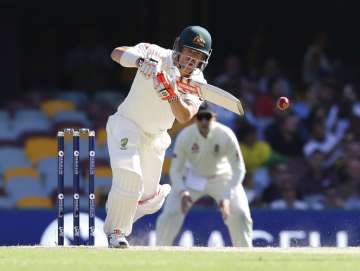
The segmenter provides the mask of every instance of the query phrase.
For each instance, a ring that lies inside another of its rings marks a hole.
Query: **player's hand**
[[[189,210],[193,203],[193,201],[191,197],[189,192],[187,191],[185,191],[181,193],[181,210],[183,214],[186,214],[188,210]]]
[[[179,94],[178,93],[176,82],[176,76],[174,75],[168,74],[164,71],[159,71],[161,72],[157,72],[156,76],[154,77],[153,82],[154,88],[158,96],[163,100],[169,101],[177,98]]]
[[[230,214],[230,200],[228,199],[224,199],[220,201],[219,205],[220,211],[222,215],[223,220],[226,221]]]
[[[141,61],[139,69],[140,72],[146,79],[153,78],[157,75],[155,74],[160,71],[161,63],[160,59],[156,57],[149,57],[151,58],[147,58]]]

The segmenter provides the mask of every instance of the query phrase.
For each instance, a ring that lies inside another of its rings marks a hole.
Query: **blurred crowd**
[[[360,138],[359,134],[360,112],[359,93],[355,81],[344,75],[345,71],[337,59],[333,59],[327,55],[328,37],[325,33],[319,33],[304,52],[303,62],[299,63],[299,74],[291,77],[283,71],[279,62],[272,57],[265,58],[262,65],[256,65],[254,61],[247,61],[234,54],[226,58],[223,72],[213,79],[213,83],[229,91],[240,99],[244,104],[246,113],[244,118],[240,120],[233,115],[219,109],[218,119],[233,128],[239,138],[247,169],[247,173],[244,183],[251,206],[267,206],[274,209],[312,209],[335,208],[360,209]],[[288,96],[292,105],[287,111],[281,111],[275,107],[276,101],[281,96]]]

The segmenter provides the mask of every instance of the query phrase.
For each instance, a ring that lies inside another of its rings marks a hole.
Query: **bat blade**
[[[231,94],[215,86],[208,84],[202,84],[200,87],[201,93],[201,97],[205,100],[220,106],[241,116],[244,115],[244,111],[241,103],[240,100]]]
[[[177,80],[177,85],[179,90],[184,93],[190,93],[198,96],[203,99],[212,103],[220,106],[241,116],[245,114],[240,100],[231,94],[220,88],[210,84],[202,83],[192,80],[181,80],[179,77]]]
[[[240,100],[231,94],[220,88],[210,84],[202,83],[197,82],[193,80],[184,80],[178,76],[175,81],[177,85],[183,93],[190,93],[198,96],[203,99],[212,103],[220,106],[241,116],[245,114]],[[144,59],[140,57],[138,67],[140,67]]]

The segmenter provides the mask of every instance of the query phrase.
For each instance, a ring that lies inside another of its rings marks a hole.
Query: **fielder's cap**
[[[215,111],[209,103],[205,102],[203,102],[200,106],[198,112],[198,114],[205,113],[209,113],[213,115],[215,115]]]

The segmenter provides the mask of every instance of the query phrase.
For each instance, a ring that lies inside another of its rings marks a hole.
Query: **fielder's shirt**
[[[173,185],[180,189],[184,189],[183,182],[184,171],[188,162],[191,168],[197,175],[205,177],[209,179],[219,176],[230,176],[230,182],[234,185],[242,181],[245,174],[245,166],[238,142],[236,136],[230,128],[218,122],[213,122],[210,128],[210,132],[206,138],[200,134],[199,130],[196,123],[184,128],[179,134],[176,140],[173,157],[171,162],[170,175]]]

